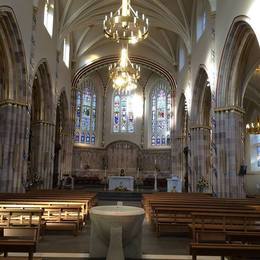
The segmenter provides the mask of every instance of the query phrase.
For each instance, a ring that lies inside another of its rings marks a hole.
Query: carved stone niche
[[[127,175],[131,175],[131,172],[136,172],[136,169],[140,166],[139,163],[139,158],[141,154],[139,146],[131,142],[127,141],[117,141],[110,144],[106,147],[107,155],[108,166],[108,170],[113,171],[115,171],[121,169],[125,169]]]

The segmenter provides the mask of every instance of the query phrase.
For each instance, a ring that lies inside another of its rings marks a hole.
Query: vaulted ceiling
[[[178,47],[180,43],[186,46],[186,51],[190,52],[191,47],[192,23],[194,10],[195,0],[132,0],[131,3],[133,9],[145,14],[149,19],[149,37],[145,40],[137,45],[130,48],[129,53],[133,56],[139,56],[143,58],[152,59],[173,72],[177,62],[176,58],[178,51]],[[106,56],[119,54],[118,44],[104,37],[103,28],[103,24],[104,16],[112,11],[115,12],[121,6],[121,0],[59,0],[60,41],[69,34],[71,35],[73,51],[73,59],[77,67],[92,63],[96,59]]]

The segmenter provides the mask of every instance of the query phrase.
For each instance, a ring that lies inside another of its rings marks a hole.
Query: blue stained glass
[[[95,138],[96,138],[94,134],[92,134],[91,141],[92,144],[95,144]]]
[[[90,137],[89,132],[86,136],[86,143],[89,144],[90,144]]]
[[[78,136],[75,135],[75,142],[86,143],[90,144],[90,136],[95,136],[96,124],[96,114],[97,98],[95,92],[94,86],[93,85],[93,81],[87,78],[78,84],[78,89],[76,93],[76,110],[75,127],[78,132]],[[88,132],[88,135],[85,133]]]
[[[75,142],[78,143],[79,143],[79,139],[80,137],[79,133],[76,133],[75,138]]]
[[[132,105],[131,101],[132,97],[129,93],[123,92],[117,92],[117,90],[114,94],[113,103],[113,132],[117,133],[120,132],[124,132],[133,133],[134,131],[135,126],[134,119],[134,114],[132,109]]]
[[[256,148],[257,152],[257,156],[260,156],[260,146],[257,146]]]
[[[151,144],[158,146],[170,145],[170,138],[168,138],[168,134],[170,130],[171,110],[171,98],[170,89],[167,83],[161,80],[157,82],[157,83],[151,92],[150,100],[151,104],[151,132],[152,136],[157,136],[151,139]]]
[[[84,143],[85,141],[85,135],[83,133],[81,136],[81,143]]]
[[[162,139],[162,143],[161,141],[162,145],[164,145],[166,144],[165,136],[163,134]]]
[[[152,145],[155,145],[156,143],[156,141],[155,136],[152,136]]]

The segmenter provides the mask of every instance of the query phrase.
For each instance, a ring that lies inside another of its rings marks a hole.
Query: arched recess
[[[245,16],[240,16],[235,18],[232,24],[227,37],[224,47],[219,68],[216,97],[217,97],[217,107],[225,107],[229,106],[242,107],[242,100],[243,96],[240,94],[243,93],[244,82],[248,65],[247,63],[249,54],[252,50],[253,45],[256,43],[256,35],[253,30],[249,23],[249,18]],[[257,61],[257,55],[250,61],[252,62]]]
[[[132,173],[136,173],[136,169],[141,167],[140,166],[141,162],[139,162],[141,155],[140,151],[140,147],[136,144],[132,142],[128,141],[122,141],[116,141],[111,143],[106,146],[107,156],[106,160],[107,162],[108,170],[113,171],[117,171],[121,169],[125,169],[125,170],[128,175]]]
[[[191,191],[198,191],[197,185],[198,181],[201,177],[205,177],[210,185],[211,179],[211,166],[210,143],[211,127],[210,123],[211,107],[211,91],[206,70],[201,66],[199,69],[195,83],[194,88],[192,100],[191,122],[190,129],[190,162],[191,170],[189,174],[189,182],[191,185]]]
[[[244,123],[245,112],[243,105],[244,94],[247,86],[245,83],[248,79],[248,73],[258,61],[260,57],[259,47],[255,33],[250,25],[250,19],[245,16],[239,16],[234,19],[226,39],[219,68],[216,97],[217,97],[217,108],[215,109],[216,127],[216,135],[217,167],[216,171],[217,183],[216,190],[220,196],[231,197],[241,197],[245,195],[244,184],[244,176],[239,174],[241,166],[244,162],[245,157],[244,150],[245,122]]]
[[[32,178],[39,177],[42,183],[38,188],[51,188],[52,184],[53,164],[53,152],[54,144],[53,140],[54,134],[55,129],[54,120],[55,113],[53,113],[53,95],[50,77],[47,62],[44,60],[42,60],[37,68],[34,78],[32,90],[31,109],[31,122],[29,144],[28,174],[28,179]]]
[[[176,124],[176,128],[174,136],[174,144],[172,148],[173,150],[173,164],[172,168],[174,169],[173,172],[182,179],[183,186],[183,190],[188,193],[188,137],[189,131],[188,127],[189,117],[187,107],[186,99],[184,94],[182,92],[179,102],[177,110]]]
[[[71,138],[70,137],[69,114],[68,102],[65,91],[62,91],[61,95],[60,95],[56,109],[56,113],[55,134],[54,157],[53,170],[53,188],[58,186],[59,182],[62,178],[62,175],[67,173],[68,163],[70,160],[68,152]]]
[[[26,174],[26,170],[27,130],[29,119],[27,111],[28,107],[28,94],[27,73],[23,43],[18,24],[14,13],[12,9],[6,6],[0,6],[0,123],[0,184],[0,191],[5,192],[11,192],[20,191],[23,189],[22,180]]]
[[[1,49],[0,53],[1,57],[1,73],[0,80],[1,87],[0,90],[0,100],[12,100],[25,103],[27,102],[28,93],[27,78],[25,57],[23,44],[19,28],[14,14],[11,8],[7,7],[0,7],[0,43]]]

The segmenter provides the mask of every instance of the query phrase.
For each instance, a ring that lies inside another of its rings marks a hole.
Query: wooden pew
[[[223,257],[253,257],[254,260],[259,259],[260,253],[260,245],[244,244],[231,244],[219,243],[221,244],[215,243],[191,243],[190,248],[190,253],[192,256],[192,260],[196,260],[198,255],[203,256],[221,256],[222,260],[226,259]]]
[[[45,211],[44,218],[46,221],[46,229],[49,230],[71,230],[75,236],[77,235],[80,230],[82,230],[83,224],[83,219],[81,216],[81,206],[79,205],[71,205],[67,206],[55,206],[45,207]]]
[[[65,230],[72,230],[74,235],[78,234],[87,220],[89,210],[96,202],[96,193],[90,192],[76,192],[74,191],[66,192],[58,190],[50,190],[46,191],[38,191],[26,193],[0,193],[0,209],[10,209],[14,208],[18,209],[36,208],[40,208],[44,210],[43,220],[46,222],[46,229]]]
[[[28,260],[32,260],[34,252],[36,252],[37,238],[37,232],[38,232],[37,228],[31,227],[5,227],[1,229],[0,244],[0,252],[4,252],[4,256],[6,257],[7,256],[9,252],[24,252],[28,253]]]
[[[260,213],[233,213],[227,212],[217,213],[210,212],[200,213],[192,213],[192,225],[191,225],[193,237],[193,241],[190,246],[190,252],[195,260],[197,255],[220,256],[224,259],[224,256],[251,257],[256,257],[260,255],[260,220]]]
[[[23,227],[35,228],[37,232],[37,240],[39,240],[41,231],[45,226],[45,222],[43,221],[42,220],[43,213],[43,209],[37,208],[0,208],[0,229],[6,228]]]

